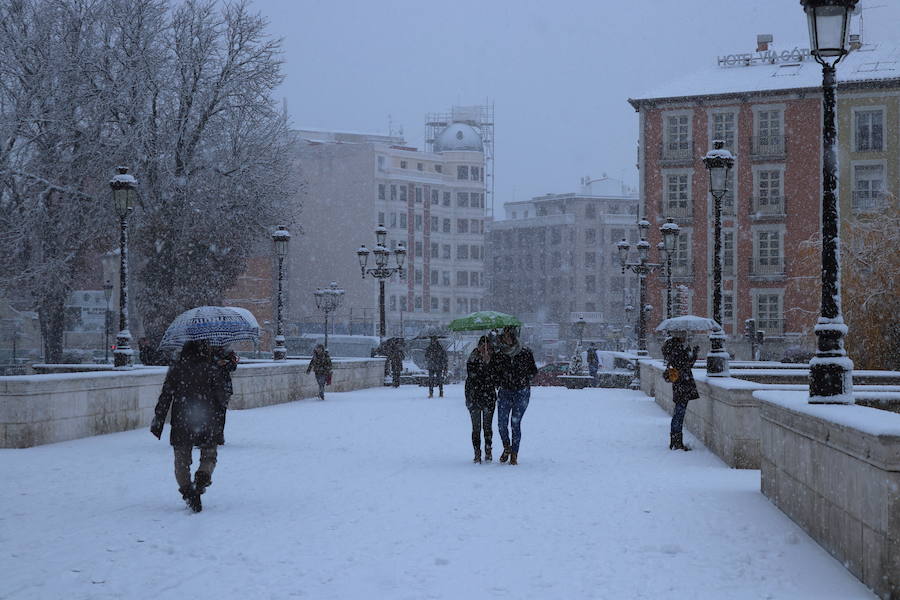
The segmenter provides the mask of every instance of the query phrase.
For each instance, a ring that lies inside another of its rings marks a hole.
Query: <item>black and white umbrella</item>
[[[225,346],[235,342],[245,340],[256,341],[259,337],[259,325],[252,313],[247,309],[236,307],[202,306],[186,311],[177,317],[167,329],[160,344],[160,350],[178,349],[189,341],[207,340],[212,346]]]

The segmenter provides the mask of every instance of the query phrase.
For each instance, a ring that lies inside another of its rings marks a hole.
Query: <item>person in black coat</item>
[[[530,400],[530,383],[537,370],[533,355],[530,349],[520,344],[515,327],[504,327],[500,340],[500,351],[496,353],[496,362],[498,393],[497,407],[498,427],[504,447],[500,462],[509,461],[509,465],[516,465],[521,437],[521,422]],[[512,432],[511,439],[509,432],[510,427]]]
[[[393,342],[390,346],[388,352],[388,362],[390,366],[390,370],[392,375],[392,383],[394,387],[400,387],[400,377],[403,367],[403,362],[405,358],[404,347],[404,341],[400,338],[394,338]]]
[[[233,392],[233,385],[231,373],[236,370],[239,359],[235,352],[224,347],[218,346],[212,346],[211,351],[213,363],[218,367],[224,388],[224,401],[225,409],[223,412],[222,432],[217,442],[218,445],[225,445],[224,432],[225,420],[227,413],[227,407]]]
[[[155,415],[150,430],[160,440],[167,415],[171,410],[170,443],[173,447],[175,477],[181,494],[192,510],[199,512],[202,508],[200,496],[211,483],[211,476],[217,463],[217,442],[222,434],[225,410],[225,388],[223,378],[217,366],[212,362],[210,347],[205,341],[191,341],[184,344],[179,358],[169,369],[155,409]],[[191,476],[192,451],[194,447],[200,447],[200,463],[192,483]]]
[[[481,438],[483,429],[484,443],[484,461],[492,462],[492,424],[496,403],[496,363],[492,346],[487,336],[482,336],[468,358],[466,365],[467,373],[465,384],[465,404],[470,414],[472,429],[472,441],[474,452],[474,463],[481,463]]]
[[[674,368],[678,375],[676,380],[672,384],[674,408],[670,429],[670,449],[690,450],[691,448],[683,444],[683,423],[688,402],[699,397],[696,385],[691,370],[697,358],[698,346],[688,349],[686,342],[687,331],[673,331],[662,347],[662,353],[668,367]]]
[[[437,337],[433,336],[429,345],[426,349],[425,354],[426,363],[428,370],[428,376],[429,398],[433,397],[433,393],[434,387],[439,387],[439,397],[444,396],[443,384],[448,364],[446,351],[439,341]]]

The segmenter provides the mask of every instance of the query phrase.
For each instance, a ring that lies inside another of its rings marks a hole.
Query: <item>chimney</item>
[[[861,39],[861,34],[850,34],[849,38],[849,42],[850,50],[859,50],[862,44]]]
[[[757,34],[757,52],[763,52],[769,50],[769,46],[773,41],[773,34]]]

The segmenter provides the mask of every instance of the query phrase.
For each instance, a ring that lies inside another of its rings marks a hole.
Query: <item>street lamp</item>
[[[623,275],[627,269],[637,274],[639,279],[638,322],[638,346],[637,355],[639,359],[648,356],[646,345],[646,317],[647,313],[646,292],[646,277],[655,270],[661,267],[661,264],[648,262],[650,248],[650,244],[645,238],[650,225],[644,218],[637,223],[640,230],[640,240],[636,245],[638,261],[632,263],[628,262],[630,247],[629,243],[624,238],[616,244]],[[638,362],[635,371],[635,376],[629,386],[633,389],[638,389],[640,385],[640,367]]]
[[[578,343],[579,347],[583,344],[583,334],[587,324],[582,314],[578,316],[580,317],[573,323],[573,329],[578,339]]]
[[[283,287],[284,271],[283,266],[284,260],[287,255],[290,238],[290,232],[283,226],[279,226],[277,230],[272,234],[274,249],[278,262],[276,327],[275,344],[273,348],[273,360],[282,360],[286,359],[287,351],[285,344],[285,340],[283,326]]]
[[[328,288],[318,288],[314,293],[315,300],[317,308],[325,313],[325,332],[324,345],[327,350],[328,344],[328,315],[339,307],[342,302],[345,290],[337,288],[337,282],[331,282]]]
[[[128,241],[127,218],[133,209],[137,194],[137,181],[132,175],[128,174],[128,167],[121,166],[117,168],[117,173],[110,182],[114,207],[116,213],[120,221],[120,280],[119,303],[119,331],[116,338],[116,348],[114,352],[114,367],[119,368],[133,368],[133,352],[130,346],[131,336],[128,327],[127,285],[128,281],[127,258]]]
[[[404,272],[404,263],[406,255],[406,250],[403,242],[399,242],[396,249],[392,251],[386,247],[387,237],[387,229],[380,223],[375,231],[376,239],[376,247],[371,251],[375,256],[376,268],[366,269],[370,251],[363,244],[357,251],[361,272],[363,278],[368,274],[379,280],[379,311],[380,315],[379,334],[381,341],[386,336],[385,298],[385,281],[397,272],[402,279]],[[395,256],[396,267],[388,266],[391,253]]]
[[[108,353],[109,347],[108,338],[109,332],[110,310],[109,305],[112,293],[113,286],[110,280],[106,280],[103,287],[106,302],[104,316],[104,345],[105,349],[104,356],[104,363],[108,363]]]
[[[666,271],[666,318],[672,318],[672,258],[677,249],[677,245],[680,232],[680,227],[674,222],[673,218],[669,217],[666,222],[659,227],[663,242],[658,245],[661,255],[665,257]]]
[[[841,310],[841,276],[838,258],[838,226],[840,219],[837,192],[837,169],[835,113],[836,65],[849,52],[847,43],[850,14],[859,0],[800,0],[808,19],[810,39],[810,52],[823,68],[823,158],[821,307],[815,330],[817,345],[816,355],[810,362],[809,403],[847,404],[854,403],[852,395],[852,375],[853,365],[844,348],[844,338],[847,333]]]
[[[727,191],[727,181],[735,159],[730,151],[724,148],[724,140],[714,140],[713,147],[702,160],[709,173],[709,190],[714,200],[714,240],[713,275],[713,319],[718,326],[709,332],[710,350],[707,356],[707,376],[729,376],[729,355],[725,349],[725,335],[722,325],[722,199]]]

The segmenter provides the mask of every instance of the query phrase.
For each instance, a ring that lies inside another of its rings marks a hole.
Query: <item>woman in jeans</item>
[[[503,463],[508,460],[510,465],[517,465],[521,434],[521,422],[530,400],[530,380],[538,372],[531,349],[520,345],[515,327],[507,326],[500,337],[500,351],[496,353],[498,392],[497,410],[498,416],[498,426],[504,449],[499,461]],[[511,438],[509,431],[511,427]]]
[[[487,336],[482,336],[479,340],[477,346],[471,353],[467,361],[467,377],[465,383],[465,398],[466,406],[469,411],[472,425],[472,441],[474,452],[473,462],[482,463],[481,450],[481,438],[483,429],[484,443],[484,461],[492,462],[492,424],[496,403],[496,379],[494,353],[490,342]]]
[[[691,370],[697,358],[698,345],[689,350],[686,344],[687,331],[673,331],[670,338],[665,341],[662,348],[662,353],[668,367],[673,367],[678,373],[677,380],[672,383],[674,410],[670,428],[670,449],[692,450],[683,444],[683,423],[688,402],[699,397],[695,382]]]

